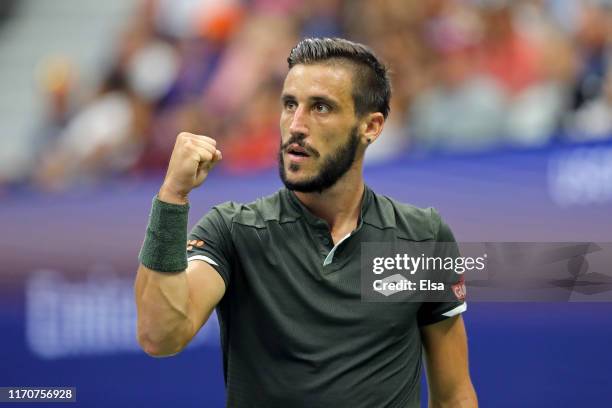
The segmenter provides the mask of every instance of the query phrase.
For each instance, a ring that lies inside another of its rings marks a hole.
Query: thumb
[[[214,154],[211,160],[203,166],[200,166],[199,170],[202,170],[207,172],[213,169],[220,160],[222,160],[222,156],[221,151],[217,149]]]
[[[217,150],[219,149],[215,150],[215,155],[214,153],[213,158],[210,164],[210,167],[211,169],[217,165],[222,159],[223,161],[223,155],[221,154],[221,150]]]

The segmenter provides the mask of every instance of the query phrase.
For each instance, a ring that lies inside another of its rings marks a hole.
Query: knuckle
[[[185,139],[182,143],[182,148],[186,150],[188,150],[192,149],[193,145],[192,141],[188,139]]]
[[[205,135],[200,135],[200,139],[204,142],[206,143],[210,143],[212,144],[216,143],[216,140],[209,136]]]

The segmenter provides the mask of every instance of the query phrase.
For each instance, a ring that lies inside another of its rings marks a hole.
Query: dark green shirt
[[[328,408],[333,407],[367,408],[418,407],[420,398],[421,358],[422,347],[419,327],[439,321],[466,310],[463,302],[433,303],[402,302],[398,303],[362,302],[360,288],[360,250],[362,242],[435,241],[454,241],[451,231],[433,208],[420,209],[374,193],[366,186],[358,229],[334,247],[327,223],[309,212],[291,191],[285,189],[249,204],[225,203],[215,207],[192,229],[189,239],[203,241],[188,251],[189,260],[203,260],[213,265],[226,283],[226,293],[217,307],[220,329],[228,407]]]

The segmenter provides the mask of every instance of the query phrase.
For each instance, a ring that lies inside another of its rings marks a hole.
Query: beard
[[[298,143],[303,147],[302,138],[298,137],[296,138],[292,137],[287,143],[281,145],[279,152],[279,171],[280,177],[287,189],[294,191],[305,193],[309,193],[316,192],[320,193],[336,184],[337,181],[350,169],[356,158],[359,142],[357,126],[351,129],[347,143],[343,145],[323,159],[319,173],[310,179],[292,182],[287,177],[283,153],[286,147],[293,143]],[[298,170],[300,165],[298,164],[290,164],[290,170]],[[312,152],[311,157],[315,158],[319,157],[317,152]]]

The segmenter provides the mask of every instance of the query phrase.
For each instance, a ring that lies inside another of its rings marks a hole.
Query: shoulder
[[[227,225],[237,224],[259,228],[265,228],[269,221],[280,221],[285,220],[288,216],[283,209],[285,205],[282,195],[284,191],[280,190],[272,194],[248,203],[241,203],[233,201],[224,202],[213,207],[211,211],[224,220]]]
[[[432,207],[422,208],[406,203],[400,202],[388,196],[373,193],[370,209],[364,218],[364,223],[368,223],[379,228],[392,228],[396,229],[398,237],[410,240],[422,241],[427,240],[445,241],[450,230],[436,209]]]

